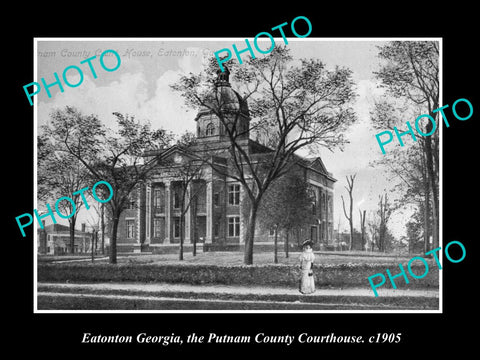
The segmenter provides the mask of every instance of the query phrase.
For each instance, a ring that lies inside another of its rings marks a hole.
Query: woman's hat
[[[310,240],[309,239],[305,240],[302,244],[302,248],[308,245],[308,246],[313,247],[313,242]]]

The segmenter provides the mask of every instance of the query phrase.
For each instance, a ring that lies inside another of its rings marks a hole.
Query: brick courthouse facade
[[[138,251],[171,252],[177,250],[182,230],[184,235],[184,245],[187,250],[196,238],[197,246],[205,251],[214,250],[241,250],[244,242],[245,226],[241,209],[244,196],[241,184],[233,179],[214,170],[211,164],[229,169],[229,153],[230,141],[221,122],[206,106],[200,109],[196,117],[197,143],[188,153],[175,146],[168,149],[145,153],[145,161],[154,161],[158,157],[168,161],[168,166],[159,164],[147,182],[140,187],[132,196],[128,207],[123,213],[119,223],[117,245],[118,251]],[[297,249],[297,240],[310,238],[318,249],[333,245],[333,191],[335,180],[327,170],[319,157],[309,159],[297,157],[292,171],[299,172],[308,183],[316,199],[311,208],[315,221],[290,237],[290,244]],[[254,159],[272,150],[249,138],[249,124],[250,120],[247,102],[230,87],[228,70],[219,75],[211,95],[221,99],[226,108],[237,114],[236,127],[242,135],[238,137],[238,144]],[[193,161],[192,153],[202,153],[204,158],[208,158],[208,163],[203,163],[200,177],[189,185],[188,191],[195,194],[196,202],[186,211],[183,230],[180,225],[180,202],[181,192],[179,179],[175,169]],[[255,247],[272,248],[274,233],[260,229],[257,222],[255,237]],[[278,239],[280,246],[286,236],[279,231]]]

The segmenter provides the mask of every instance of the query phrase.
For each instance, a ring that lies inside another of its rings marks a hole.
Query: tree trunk
[[[366,245],[365,226],[366,210],[364,210],[363,217],[362,234],[362,251],[366,251]]]
[[[430,223],[429,219],[430,213],[430,188],[428,178],[427,168],[426,161],[426,145],[424,141],[423,146],[423,150],[424,154],[422,156],[422,179],[424,194],[424,199],[423,204],[420,202],[423,207],[423,228],[424,250],[425,253],[430,250],[429,242],[430,232]]]
[[[430,207],[430,199],[428,185],[425,190],[424,211],[424,237],[424,250],[426,254],[430,249],[429,241],[430,233],[430,223],[429,219]]]
[[[180,229],[180,237],[179,256],[179,260],[181,261],[184,259],[183,254],[183,247],[184,237],[183,224],[184,220],[183,207],[182,208],[182,212],[180,218],[180,225],[179,223]]]
[[[96,230],[95,233],[95,239],[94,254],[97,255],[97,251],[98,239],[98,230]]]
[[[426,160],[427,170],[427,176],[432,196],[431,207],[432,205],[432,233],[433,239],[432,248],[437,248],[439,244],[439,236],[438,203],[437,184],[434,168],[432,149],[432,139],[428,135],[425,139]],[[426,129],[427,133],[433,129],[433,126],[431,122],[428,122]]]
[[[102,202],[101,211],[101,229],[102,233],[101,244],[101,250],[103,256],[105,253],[105,246],[104,248],[105,242],[105,232],[104,213],[104,205]]]
[[[275,229],[274,244],[274,263],[277,264],[278,262],[278,252],[277,248],[278,240],[278,234],[277,229],[278,227],[276,225]]]
[[[196,247],[197,243],[196,232],[194,229],[193,240],[193,246],[192,255],[195,257],[197,253],[197,249]]]
[[[119,215],[114,214],[112,224],[112,230],[110,242],[110,248],[109,261],[112,265],[117,263],[117,233],[119,221]]]
[[[69,246],[70,254],[74,254],[75,244],[75,231],[76,217],[75,215],[69,219],[69,228],[70,242]]]
[[[432,190],[432,199],[433,197],[432,206],[432,212],[431,210],[432,216],[432,235],[433,239],[432,248],[438,248],[439,246],[439,219],[438,200],[438,196],[436,190],[436,185]]]
[[[94,261],[94,238],[95,234],[93,229],[92,231],[91,240],[91,260],[93,264]]]
[[[251,204],[248,216],[248,220],[246,228],[245,243],[244,264],[249,265],[253,265],[253,246],[254,242],[255,228],[256,216],[258,208],[258,202],[251,202]]]
[[[364,251],[366,250],[365,243],[365,224],[366,214],[366,210],[363,211],[363,217],[362,215],[362,211],[360,210],[359,209],[360,216],[361,234],[361,239],[362,251]]]
[[[290,230],[286,229],[285,242],[284,247],[285,253],[285,257],[288,258],[289,258],[289,231]]]
[[[193,205],[192,211],[193,221],[192,225],[193,227],[193,249],[192,254],[195,258],[197,251],[196,247],[197,243],[197,210],[196,199],[195,202],[191,205]]]
[[[355,175],[351,175],[346,177],[348,187],[345,187],[348,192],[350,201],[350,205],[349,214],[348,216],[345,207],[343,196],[342,197],[342,203],[344,214],[348,221],[349,221],[350,229],[350,240],[349,251],[353,250],[353,229],[354,231],[353,224],[353,194],[354,182],[356,175],[355,173]]]
[[[349,220],[350,224],[350,244],[349,249],[350,251],[353,250],[353,223],[352,219]]]
[[[379,250],[380,252],[384,252],[385,250],[385,236],[384,225],[381,225],[379,233]]]

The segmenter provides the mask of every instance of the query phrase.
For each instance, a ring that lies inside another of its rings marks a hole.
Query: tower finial
[[[220,85],[230,85],[229,82],[229,78],[230,72],[227,66],[224,66],[224,70],[223,73],[220,69],[218,70],[217,71],[217,79],[215,83],[217,86]]]

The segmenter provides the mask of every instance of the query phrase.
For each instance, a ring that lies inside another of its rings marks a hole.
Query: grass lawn
[[[38,296],[37,308],[40,310],[159,310],[290,310],[383,310],[416,309],[414,310],[438,309],[438,299],[422,298],[423,299],[414,298],[386,299],[389,301],[378,300],[372,297],[367,298],[354,297],[346,301],[344,297],[332,298],[299,297],[303,301],[292,301],[292,299],[271,299],[267,297],[260,299],[250,298],[244,301],[240,299],[199,299],[186,297],[180,298],[131,297],[101,296],[91,296],[87,294],[79,296],[72,296],[68,294],[55,294],[55,296],[47,296],[43,294]]]
[[[194,257],[191,252],[185,252],[183,261],[178,260],[178,254],[118,254],[117,261],[120,264],[125,263],[169,265],[178,264],[188,264],[209,265],[232,266],[244,264],[243,256],[243,252],[199,252]],[[316,252],[315,264],[348,264],[346,263],[359,264],[366,263],[373,264],[398,265],[398,263],[407,263],[414,255],[408,255],[398,256],[390,254],[369,253],[361,252]],[[90,256],[53,256],[45,256],[41,255],[38,262],[43,262],[77,260],[84,258],[86,262],[90,261]],[[253,260],[255,265],[274,265],[274,257],[272,253],[261,252],[263,253],[254,253]],[[294,265],[298,264],[298,258],[301,252],[290,252],[290,257],[286,259],[284,251],[279,251],[278,256],[278,264]],[[108,256],[104,258],[99,254],[95,260],[95,263],[109,263]],[[427,259],[427,262],[433,263],[434,259]]]
[[[87,259],[80,261],[39,262],[37,276],[40,282],[69,282],[73,283],[118,282],[154,282],[192,284],[221,284],[249,286],[254,284],[260,286],[280,286],[297,287],[299,276],[298,262],[299,252],[294,252],[286,259],[283,252],[278,255],[279,263],[274,265],[272,252],[255,253],[253,266],[244,265],[242,252],[199,252],[195,257],[189,252],[184,254],[184,260],[178,260],[178,254],[119,254],[117,265],[110,264],[108,258],[97,258],[94,263]],[[399,271],[399,263],[406,265],[412,256],[402,257],[375,254],[337,253],[317,252],[313,271],[316,275],[319,286],[350,287],[369,286],[368,277],[377,273],[383,273],[391,268],[396,275]],[[411,282],[409,288],[427,288],[438,287],[439,274],[438,270],[429,272],[426,276]],[[425,267],[420,261],[416,261],[412,264],[415,274],[421,274]],[[434,266],[435,259],[426,259],[430,267]],[[403,278],[396,281],[404,282]]]
[[[57,255],[38,255],[37,258],[39,263],[47,263],[57,261],[68,261],[87,260],[91,260],[91,255],[89,254],[85,254],[81,253],[83,254],[79,254]],[[104,257],[108,257],[108,253],[107,255],[96,254],[94,259],[98,259]]]

